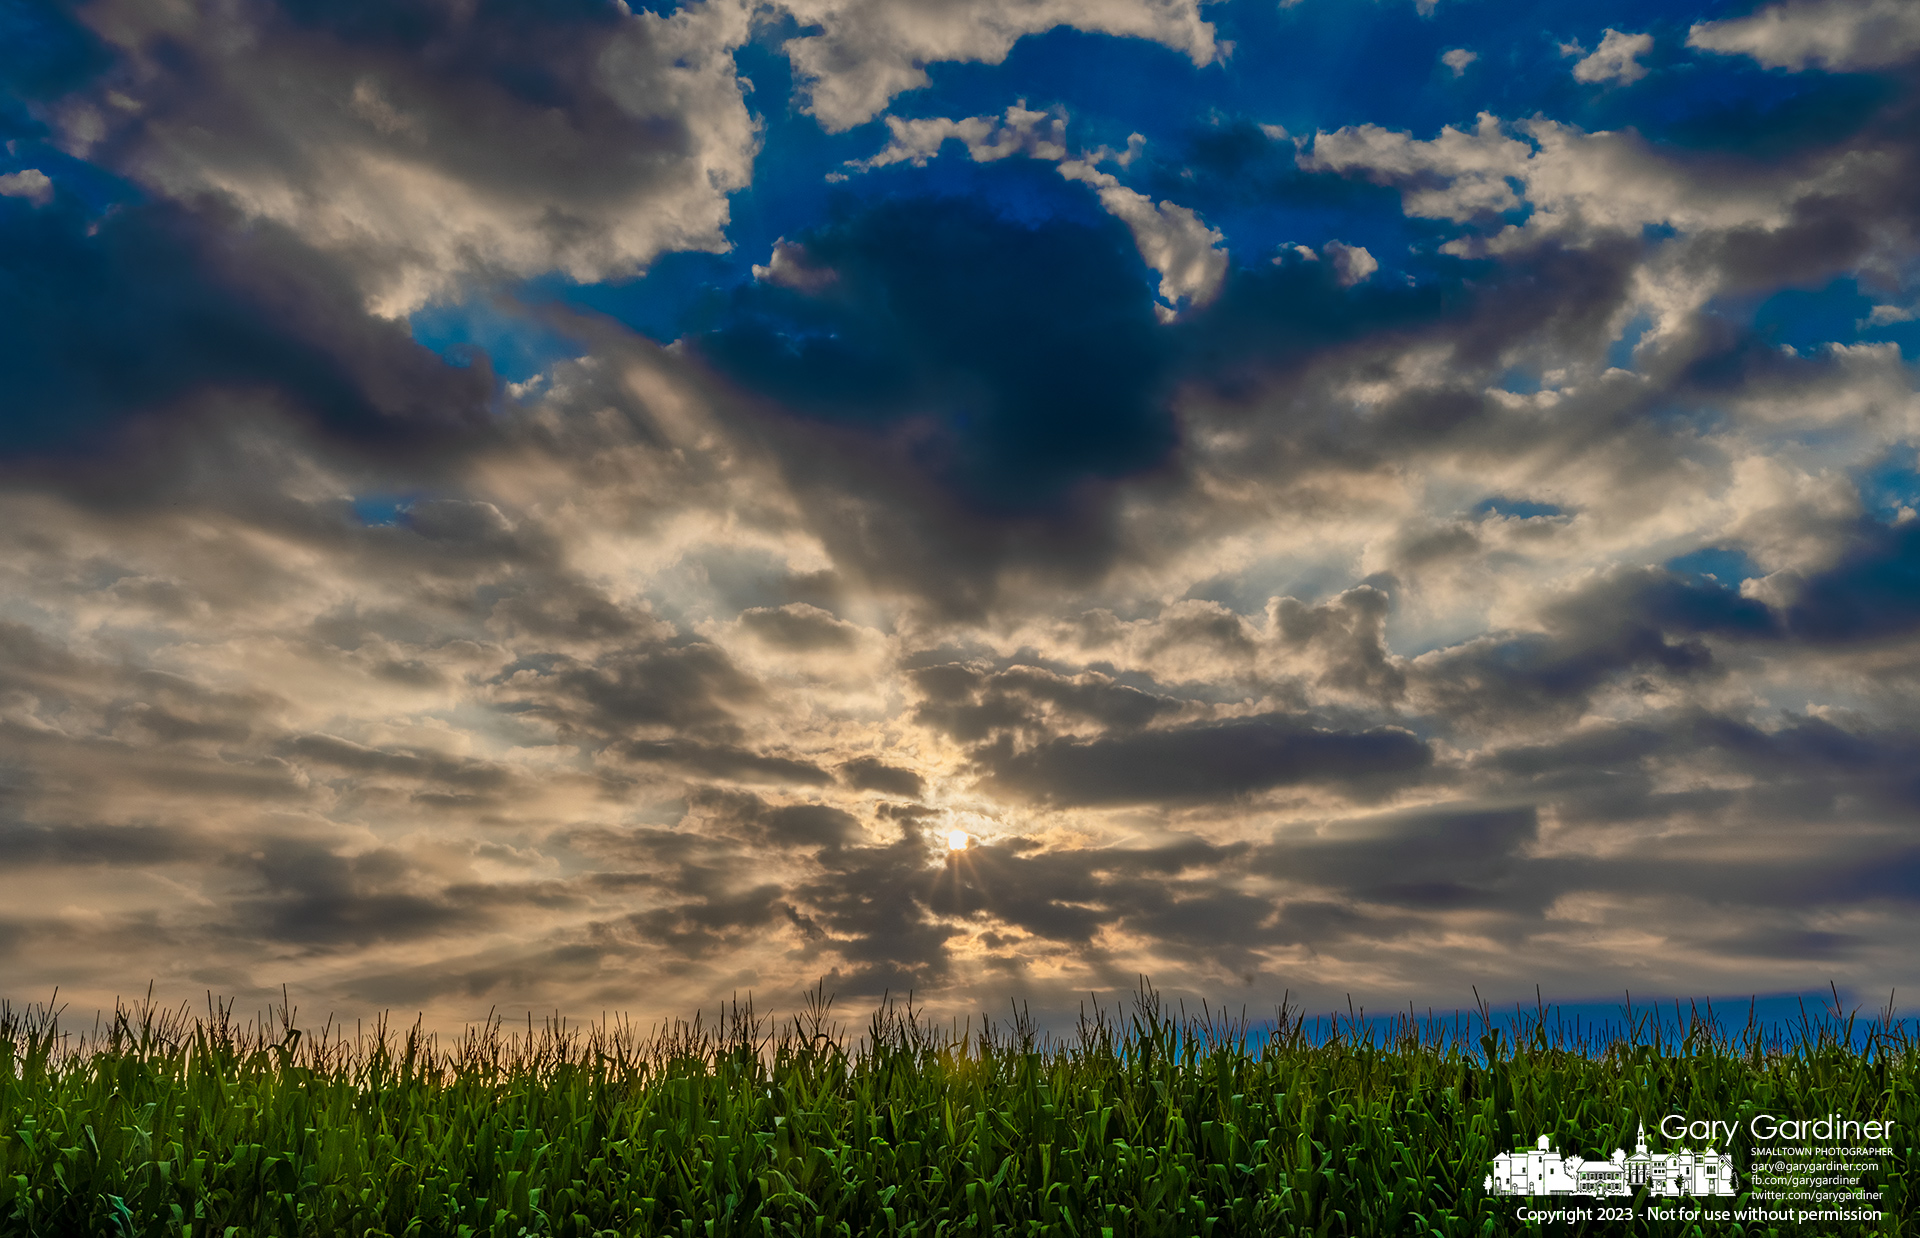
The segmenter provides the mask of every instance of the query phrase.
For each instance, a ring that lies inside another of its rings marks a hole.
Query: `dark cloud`
[[[791,603],[778,608],[754,607],[740,612],[740,623],[762,640],[778,648],[799,652],[851,649],[858,644],[860,628],[837,619],[830,613],[804,603]]]
[[[112,65],[112,54],[86,27],[55,5],[9,5],[0,18],[0,81],[23,97],[38,100],[56,99]]]
[[[833,781],[832,776],[816,764],[791,758],[771,756],[730,745],[705,744],[690,740],[666,740],[662,741],[636,741],[623,746],[618,750],[630,760],[643,763],[669,765],[696,775],[729,779],[740,782],[825,786]]]
[[[1920,620],[1920,542],[1908,528],[1868,524],[1853,539],[1839,563],[1802,580],[1794,600],[1780,610],[1717,580],[1654,568],[1616,571],[1543,609],[1547,633],[1480,639],[1421,661],[1424,684],[1459,718],[1570,708],[1580,705],[1600,686],[1628,673],[1652,672],[1682,680],[1721,673],[1714,654],[1714,639],[1736,645],[1789,642],[1822,645],[1902,637]]]
[[[705,897],[629,916],[622,924],[603,930],[606,945],[619,949],[666,950],[679,957],[696,958],[743,944],[748,933],[761,932],[780,917],[782,888],[769,882],[742,890],[712,889]]]
[[[136,702],[114,711],[109,720],[110,726],[126,720],[161,741],[176,743],[200,740],[235,743],[246,740],[252,729],[243,721],[220,719],[211,720],[187,717],[168,709],[145,702]]]
[[[769,838],[779,846],[800,846],[840,847],[859,838],[862,832],[858,819],[844,810],[822,804],[799,804],[775,808],[765,814],[762,824]]]
[[[355,855],[341,855],[316,844],[287,840],[266,840],[256,858],[237,862],[256,871],[264,890],[235,900],[233,929],[240,934],[319,949],[342,949],[382,942],[422,938],[482,924],[489,918],[482,910],[452,901],[441,891],[420,888],[407,860],[392,849],[379,849]]]
[[[294,29],[324,32],[344,45],[373,48],[416,57],[433,52],[435,69],[451,78],[476,78],[526,102],[563,109],[582,106],[582,78],[588,77],[586,59],[594,49],[593,30],[603,34],[617,23],[616,11],[588,0],[564,0],[550,5],[494,0],[474,7],[477,20],[461,23],[427,0],[400,0],[396,3],[323,3],[318,0],[284,0],[277,6],[279,19]]]
[[[1385,787],[1426,769],[1433,760],[1428,746],[1407,730],[1384,727],[1352,732],[1316,727],[1310,719],[1288,714],[1267,715],[1087,740],[1052,739],[1020,752],[1007,740],[975,751],[989,785],[1028,800],[1061,804],[1106,804],[1225,799],[1278,786],[1309,784]]]
[[[412,341],[404,325],[369,317],[354,287],[292,235],[267,224],[243,229],[232,213],[210,206],[197,213],[163,203],[132,205],[91,220],[78,202],[65,196],[38,210],[22,199],[0,198],[0,365],[9,373],[11,413],[0,427],[0,453],[91,450],[134,419],[178,414],[183,401],[212,392],[266,393],[340,441],[389,451],[446,446],[484,433],[494,398],[494,381],[484,355],[464,367],[449,364]]]
[[[510,669],[503,685],[508,707],[588,734],[611,737],[649,729],[672,728],[726,739],[738,732],[734,711],[757,704],[765,697],[762,687],[734,664],[720,648],[703,642],[677,646],[623,650],[591,663],[565,657],[539,659],[537,665]]]
[[[1129,235],[1119,222],[1015,221],[960,198],[886,202],[798,238],[813,263],[838,275],[830,291],[816,297],[768,284],[742,290],[720,324],[687,340],[721,372],[809,417],[899,442],[898,462],[933,480],[986,519],[1066,515],[1085,485],[1144,472],[1165,463],[1177,440],[1166,404],[1165,349],[1154,323],[1153,300]]]
[[[1391,602],[1387,592],[1369,583],[1343,593],[1324,606],[1308,606],[1291,597],[1275,599],[1270,603],[1272,627],[1286,646],[1318,652],[1324,661],[1317,682],[1332,689],[1366,695],[1391,704],[1405,695],[1407,676],[1403,662],[1392,655],[1385,635]]]
[[[1418,567],[1435,562],[1468,557],[1483,549],[1479,538],[1471,527],[1462,522],[1412,531],[1402,537],[1394,549],[1397,562],[1404,567]]]
[[[285,746],[288,754],[315,764],[363,774],[380,775],[435,782],[470,791],[495,791],[510,782],[510,771],[492,763],[428,752],[375,748],[327,735],[306,735],[294,738]]]
[[[917,799],[924,793],[924,780],[913,770],[889,764],[872,757],[859,757],[840,766],[840,774],[848,785],[856,789],[904,796]]]
[[[210,841],[167,827],[94,825],[78,823],[53,826],[14,824],[0,825],[0,855],[10,865],[146,865],[208,859],[214,852]]]
[[[1620,819],[1656,819],[1679,808],[1684,801],[1654,793],[1655,777],[1664,768],[1682,767],[1732,776],[1766,790],[1774,802],[1764,817],[1803,812],[1831,820],[1841,816],[1843,803],[1854,805],[1851,813],[1889,811],[1903,817],[1920,808],[1920,776],[1913,773],[1920,748],[1906,732],[1855,724],[1851,729],[1818,717],[1788,717],[1765,729],[1745,720],[1702,711],[1681,711],[1637,723],[1594,726],[1552,743],[1513,746],[1481,758],[1534,792],[1561,796],[1566,814]],[[1699,791],[1690,794],[1704,811],[1755,810],[1751,794]]]
[[[1581,707],[1596,689],[1629,672],[1652,672],[1683,680],[1717,673],[1710,635],[1736,640],[1772,639],[1778,632],[1778,619],[1765,605],[1713,580],[1683,577],[1661,568],[1616,571],[1543,608],[1547,632],[1483,637],[1424,659],[1418,664],[1423,687],[1434,694],[1450,717],[1491,722],[1543,711],[1564,711]]]
[[[1276,371],[1284,372],[1339,346],[1371,336],[1392,338],[1435,324],[1446,304],[1448,289],[1442,284],[1342,287],[1331,263],[1288,252],[1277,262],[1232,262],[1218,297],[1178,329],[1183,373],[1231,398],[1256,395]]]
[[[964,742],[976,742],[1002,731],[1045,733],[1057,725],[1092,724],[1104,730],[1131,731],[1183,708],[1183,702],[1123,684],[1097,671],[1070,676],[1031,666],[1014,666],[994,673],[968,664],[955,663],[921,668],[910,675],[922,695],[916,719]]]
[[[1920,523],[1912,522],[1900,526],[1864,525],[1838,564],[1809,578],[1787,609],[1787,623],[1794,635],[1811,641],[1839,643],[1894,638],[1911,633],[1920,623]]]
[[[796,883],[792,891],[795,907],[793,925],[814,947],[830,949],[841,962],[825,970],[827,981],[836,991],[863,997],[936,988],[947,978],[952,961],[946,944],[962,931],[931,916],[928,905],[933,880],[927,866],[927,846],[908,836],[892,846],[855,848],[823,853],[824,872],[819,879]]]
[[[1314,838],[1280,837],[1253,856],[1253,867],[1285,881],[1331,889],[1351,898],[1415,911],[1490,905],[1510,909],[1531,902],[1536,910],[1547,902],[1525,878],[1526,862],[1521,853],[1538,838],[1538,822],[1534,808],[1454,809],[1328,825]]]
[[[1861,935],[1781,926],[1745,934],[1726,936],[1699,943],[1705,948],[1738,956],[1793,960],[1797,962],[1825,960],[1839,961],[1858,953],[1870,940]]]
[[[694,793],[690,800],[700,811],[703,831],[719,830],[738,839],[785,848],[840,848],[860,841],[864,832],[858,818],[844,809],[825,803],[772,804],[752,792],[704,788]]]
[[[1182,646],[1196,646],[1233,658],[1250,657],[1258,651],[1258,641],[1242,617],[1220,606],[1172,606],[1161,618],[1157,632],[1150,646],[1150,652],[1159,653]]]
[[[542,587],[515,590],[494,604],[491,616],[516,634],[554,642],[615,640],[627,637],[640,645],[658,633],[658,623],[645,613],[618,605],[600,592],[573,580],[541,582]]]
[[[0,619],[0,678],[0,682],[10,687],[65,694],[85,684],[99,672],[97,666],[25,624]]]

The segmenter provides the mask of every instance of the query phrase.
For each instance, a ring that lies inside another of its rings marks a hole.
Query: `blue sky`
[[[1001,63],[935,63],[927,86],[896,97],[886,114],[903,118],[997,116],[1013,103],[1066,115],[1074,148],[1125,150],[1133,133],[1146,139],[1140,164],[1118,173],[1125,184],[1199,210],[1243,264],[1268,258],[1279,246],[1346,240],[1390,256],[1392,275],[1439,282],[1463,277],[1457,263],[1434,262],[1431,250],[1460,230],[1404,217],[1393,192],[1298,173],[1289,138],[1268,136],[1262,125],[1302,138],[1346,125],[1371,124],[1429,137],[1445,126],[1471,127],[1482,110],[1508,118],[1542,115],[1590,129],[1631,129],[1679,151],[1738,159],[1780,159],[1857,129],[1894,95],[1884,74],[1783,74],[1736,56],[1688,54],[1685,33],[1697,21],[1739,16],[1742,5],[1707,5],[1681,15],[1669,5],[1504,6],[1479,3],[1441,4],[1425,15],[1409,4],[1300,4],[1291,6],[1219,4],[1205,11],[1231,55],[1203,66],[1168,46],[1061,27],[1018,41]],[[606,312],[663,343],[678,337],[702,306],[743,283],[776,239],[814,227],[839,205],[928,193],[967,196],[1017,218],[1082,216],[1096,209],[1084,187],[1055,184],[1024,169],[971,167],[956,143],[929,167],[897,167],[829,181],[886,144],[881,118],[829,135],[797,105],[792,69],[778,49],[799,28],[790,20],[768,23],[735,56],[766,129],[751,185],[732,196],[729,253],[667,255],[639,279],[584,285],[553,277],[530,282],[525,294]],[[1793,288],[1758,306],[1728,307],[1783,343],[1895,339],[1910,347],[1905,323],[1857,329],[1873,303],[1844,279],[1824,288]],[[1574,81],[1567,44],[1590,50],[1614,27],[1654,34],[1645,77],[1628,86]],[[464,334],[445,326],[450,306],[417,317],[416,336],[437,347]],[[1477,57],[1457,74],[1441,58],[1456,48]]]
[[[1177,996],[1455,1010],[1471,995],[1609,1005],[1620,995],[1881,994],[1915,979],[1908,939],[1920,890],[1920,516],[1915,108],[1920,18],[1884,0],[1584,5],[1404,0],[967,0],[704,0],[684,5],[254,1],[226,9],[93,0],[0,5],[0,362],[11,392],[0,426],[0,885],[0,992],[297,991],[311,1008],[418,1008],[443,1021],[519,1006],[674,1013],[738,990],[779,1003],[821,982],[857,1001],[909,987],[943,1010],[1018,998],[1045,1012],[1148,976]]]

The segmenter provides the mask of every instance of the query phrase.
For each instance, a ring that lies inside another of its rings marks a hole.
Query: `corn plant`
[[[758,1017],[749,1005],[642,1033],[626,1022],[477,1027],[448,1040],[414,1027],[303,1031],[288,1008],[244,1024],[221,1002],[198,1014],[134,1004],[85,1037],[63,1031],[55,1008],[0,1006],[0,1235],[110,1235],[147,1238],[354,1235],[753,1238],[873,1235],[955,1238],[966,1236],[1486,1235],[1526,1232],[1510,1199],[1487,1198],[1480,1185],[1492,1158],[1546,1133],[1559,1145],[1595,1151],[1631,1144],[1639,1123],[1663,1115],[1842,1114],[1894,1122],[1894,1153],[1869,1180],[1885,1219],[1848,1232],[1914,1233],[1916,1209],[1906,1186],[1920,1117],[1914,1047],[1902,1024],[1821,1017],[1791,1035],[1753,1025],[1729,1032],[1708,1011],[1667,1023],[1641,1016],[1609,1032],[1567,1030],[1544,1010],[1497,1022],[1484,1007],[1475,1021],[1308,1019],[1288,1006],[1267,1023],[1171,1010],[1144,984],[1128,1010],[1094,1009],[1061,1036],[1045,1035],[1024,1015],[942,1028],[901,1002],[884,1002],[855,1037],[834,1023],[824,995],[784,1024]],[[1555,1232],[1691,1233],[1638,1211],[1635,1222],[1577,1224]],[[1792,1234],[1795,1226],[1722,1223],[1713,1234]]]

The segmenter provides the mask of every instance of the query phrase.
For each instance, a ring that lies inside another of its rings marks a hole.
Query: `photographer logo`
[[[1542,1135],[1533,1150],[1496,1155],[1482,1185],[1489,1194],[1504,1196],[1577,1196],[1608,1197],[1631,1196],[1644,1185],[1653,1196],[1735,1196],[1737,1180],[1730,1156],[1709,1146],[1703,1153],[1684,1149],[1666,1153],[1649,1153],[1644,1123],[1640,1125],[1635,1153],[1615,1149],[1610,1158],[1591,1160],[1579,1156],[1567,1157],[1552,1149],[1549,1137]]]

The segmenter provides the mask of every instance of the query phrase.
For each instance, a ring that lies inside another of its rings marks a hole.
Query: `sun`
[[[947,837],[950,851],[956,852],[965,851],[968,847],[969,841],[968,834],[963,830],[956,829],[949,832]]]

